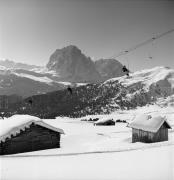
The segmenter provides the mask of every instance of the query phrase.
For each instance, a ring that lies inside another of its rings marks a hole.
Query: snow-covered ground
[[[66,156],[83,154],[100,153],[116,152],[125,151],[129,151],[141,149],[147,149],[149,148],[174,145],[174,135],[173,130],[169,130],[169,141],[157,143],[148,144],[144,143],[131,143],[131,129],[127,127],[127,123],[118,123],[114,126],[95,126],[90,122],[83,122],[78,119],[77,120],[67,119],[61,120],[42,120],[45,122],[55,127],[60,128],[64,130],[65,134],[61,136],[61,149],[54,149],[38,151],[13,155],[11,156],[16,157],[27,156]]]
[[[73,156],[55,156],[33,157],[11,157],[1,158],[1,179],[6,180],[6,179],[17,180],[33,180],[31,179],[40,180],[105,180],[169,180],[173,180],[174,176],[174,146],[164,146],[166,147],[161,147],[143,150],[130,151],[124,152],[115,153],[93,154]]]
[[[54,179],[69,180],[79,180],[83,179],[90,180],[106,180],[110,179],[127,180],[170,180],[174,179],[174,129],[169,130],[169,141],[149,144],[143,143],[131,143],[131,129],[127,127],[127,123],[118,123],[114,126],[94,126],[93,122],[81,121],[81,119],[86,119],[99,117],[100,118],[112,118],[115,120],[126,120],[127,122],[131,122],[135,116],[141,113],[156,114],[166,116],[170,124],[174,127],[174,111],[173,106],[161,107],[157,105],[149,105],[151,106],[140,107],[135,110],[123,111],[115,112],[109,115],[96,115],[75,119],[58,117],[57,119],[43,120],[45,122],[53,126],[64,130],[65,134],[61,136],[61,148],[24,153],[14,155],[2,156],[0,158],[0,176],[2,180],[16,180],[35,179],[39,180],[41,179],[50,180]]]

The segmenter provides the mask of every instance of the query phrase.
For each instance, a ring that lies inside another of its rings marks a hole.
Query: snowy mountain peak
[[[85,81],[92,82],[96,82],[101,80],[100,74],[97,71],[94,64],[91,59],[83,54],[80,49],[73,45],[71,45],[61,49],[57,49],[50,57],[50,59],[47,65],[45,66],[49,69],[47,70],[56,71],[59,75],[59,76],[62,81],[81,82],[87,82]]]

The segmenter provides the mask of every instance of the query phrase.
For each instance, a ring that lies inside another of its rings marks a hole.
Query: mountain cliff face
[[[122,70],[123,65],[118,61],[114,59],[101,59],[96,61],[95,62],[95,66],[97,70],[100,74],[102,76],[103,80],[106,80],[111,78],[118,77],[125,75],[125,71],[124,73]]]
[[[143,106],[157,102],[159,98],[166,99],[173,96],[174,92],[174,70],[169,68],[163,67],[156,67],[156,68],[144,70],[133,73],[130,74],[130,77],[122,76],[124,77],[113,78],[102,83],[94,84],[90,84],[71,89],[73,90],[71,95],[66,89],[45,94],[41,95],[34,96],[26,99],[20,104],[10,107],[11,112],[25,113],[39,116],[45,118],[53,118],[57,116],[67,116],[78,117],[87,115],[92,114],[105,114],[113,112],[119,110],[135,109],[136,107]],[[32,107],[28,104],[30,98],[34,101]]]
[[[61,49],[57,49],[51,56],[49,61],[46,67],[49,69],[47,70],[52,70],[56,71],[59,76],[60,79],[63,80],[74,82],[97,82],[101,80],[101,76],[100,75],[95,68],[95,66],[91,59],[88,57],[87,57],[75,46],[73,46],[71,45]]]

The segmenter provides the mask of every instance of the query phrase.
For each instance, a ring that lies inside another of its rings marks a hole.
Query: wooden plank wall
[[[166,125],[162,125],[160,129],[155,133],[141,130],[139,129],[134,129],[133,127],[132,132],[132,142],[143,142],[150,143],[154,142],[167,141],[168,139],[168,129],[164,126]]]
[[[29,129],[28,127],[25,131],[22,131],[17,135],[13,137],[13,136],[9,139],[7,139],[3,144],[1,141],[0,146],[0,154],[13,154],[17,153],[34,151],[39,150],[54,148],[59,148],[60,146],[60,133],[56,132],[40,126],[38,125],[31,125]]]
[[[162,126],[161,127],[155,135],[154,138],[154,142],[167,141],[168,139],[168,130],[164,125]]]

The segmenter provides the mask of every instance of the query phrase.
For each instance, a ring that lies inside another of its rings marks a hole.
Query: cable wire
[[[172,29],[170,30],[165,32],[158,35],[154,36],[151,38],[147,40],[132,47],[126,50],[122,51],[121,52],[117,54],[112,56],[111,58],[116,58],[127,54],[143,46],[156,40],[157,39],[158,39],[164,36],[173,32],[174,32],[174,29]]]

